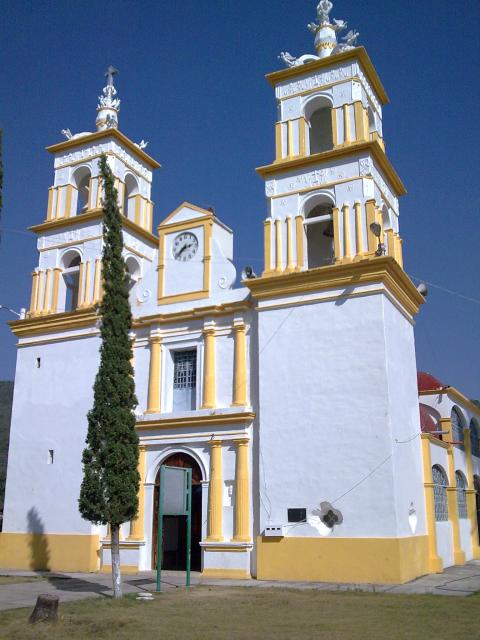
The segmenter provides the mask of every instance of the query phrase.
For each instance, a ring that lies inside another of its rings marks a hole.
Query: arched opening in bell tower
[[[328,98],[324,96],[316,96],[305,105],[305,117],[308,124],[309,136],[309,150],[310,154],[315,154],[333,149],[332,112],[332,105]]]
[[[123,203],[123,214],[131,220],[135,220],[135,197],[139,192],[137,179],[131,174],[129,172],[125,177],[125,183]]]
[[[191,537],[191,570],[196,571],[201,571],[201,549],[200,545],[202,534],[202,473],[198,462],[191,456],[183,452],[176,452],[163,460],[162,465],[192,469],[192,514]],[[164,516],[163,521],[162,560],[161,569],[176,570],[186,570],[186,539],[187,527],[186,516]],[[160,486],[160,468],[155,480],[153,514],[152,557],[152,570],[157,568],[157,545],[158,517]]]
[[[90,182],[91,174],[88,167],[81,167],[76,170],[73,176],[74,184],[77,191],[77,202],[75,215],[80,215],[86,212],[89,207],[89,202]]]
[[[73,250],[67,252],[63,257],[62,261],[63,269],[63,279],[65,287],[65,311],[75,311],[78,305],[80,278],[80,269],[81,257],[79,253]]]
[[[310,209],[306,215],[305,220],[307,248],[308,269],[334,264],[334,239],[333,216],[332,212],[333,206],[331,202],[323,201],[316,204]]]

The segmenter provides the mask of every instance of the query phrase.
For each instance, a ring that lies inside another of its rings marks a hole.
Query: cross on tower
[[[113,86],[113,76],[117,74],[119,70],[115,69],[111,64],[107,69],[105,75],[106,78],[107,76],[107,86]]]

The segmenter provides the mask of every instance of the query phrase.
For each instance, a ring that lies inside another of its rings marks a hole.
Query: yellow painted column
[[[344,135],[344,145],[347,145],[351,143],[351,137],[350,114],[350,104],[343,104],[343,113]]]
[[[403,254],[402,247],[403,241],[399,235],[400,234],[396,234],[395,237],[395,251],[396,259],[400,266],[403,268]]]
[[[46,277],[44,294],[43,301],[43,307],[42,309],[43,313],[47,313],[49,309],[50,295],[51,289],[51,285],[52,269],[48,268],[46,271]]]
[[[344,248],[343,255],[344,253],[344,258],[350,260],[352,256],[351,244],[350,227],[350,213],[348,204],[344,204],[342,208],[343,214],[343,230],[344,244]]]
[[[332,209],[332,213],[334,232],[334,252],[335,262],[339,262],[341,259],[340,233],[339,214],[340,216],[339,210],[336,206]]]
[[[458,510],[457,494],[454,457],[454,446],[450,444],[447,451],[448,463],[448,467],[449,485],[446,489],[447,493],[449,517],[452,527],[453,554],[454,564],[461,565],[465,563],[465,553],[461,550],[460,530]],[[440,418],[441,430],[449,432],[445,436],[446,442],[451,442],[453,438],[452,433],[451,418]]]
[[[337,110],[334,108],[332,108],[331,111],[332,134],[333,147],[335,148],[338,147],[338,133],[337,114]]]
[[[463,431],[464,437],[464,444],[467,473],[467,477],[468,487],[466,493],[467,509],[467,513],[470,524],[472,554],[474,559],[480,559],[480,550],[478,530],[478,524],[476,508],[476,493],[474,485],[473,469],[471,445],[470,434],[470,429],[465,428]]]
[[[89,259],[86,263],[85,274],[85,287],[84,300],[83,304],[84,306],[88,306],[91,302],[90,297],[90,278],[91,266],[91,262]]]
[[[47,221],[51,220],[53,216],[53,202],[55,190],[53,186],[49,188],[48,196],[47,213]]]
[[[282,123],[278,121],[275,125],[275,151],[276,161],[280,161],[282,158]]]
[[[394,233],[393,229],[388,229],[385,233],[385,234],[387,238],[387,255],[396,259],[396,242]]]
[[[53,281],[52,296],[50,308],[50,313],[56,313],[57,311],[60,276],[62,269],[58,267],[53,269],[54,274]]]
[[[248,456],[249,454],[249,442],[248,438],[235,439],[236,449],[235,491],[235,510],[234,533],[233,542],[251,542],[250,527],[250,488]]]
[[[355,250],[355,255],[360,256],[364,253],[363,249],[362,230],[362,218],[361,203],[357,201],[354,203],[355,223],[355,241],[356,245]]]
[[[150,355],[149,378],[147,409],[146,413],[159,413],[161,408],[160,403],[161,397],[160,392],[161,370],[161,346],[162,338],[158,335],[153,335],[149,337],[150,347]]]
[[[293,148],[293,122],[292,120],[288,120],[287,125],[288,136],[287,141],[287,157],[291,159],[294,155]]]
[[[35,314],[36,308],[36,304],[38,292],[38,284],[39,276],[38,272],[34,271],[33,270],[32,274],[32,288],[31,293],[30,308],[29,310],[31,315]]]
[[[43,276],[44,272],[41,270],[37,271],[38,277],[35,304],[35,312],[40,314],[42,306],[43,284],[43,280],[44,280]]]
[[[427,435],[422,435],[422,448],[424,471],[424,484],[426,511],[427,534],[429,555],[428,564],[430,572],[442,572],[443,568],[443,560],[438,556],[437,549],[436,522],[435,517],[434,494],[434,487],[432,475],[432,467],[430,451],[430,443]]]
[[[210,473],[209,492],[208,515],[208,532],[207,541],[223,541],[223,489],[222,466],[222,442],[219,440],[210,440]]]
[[[281,221],[278,217],[275,220],[275,272],[282,272],[282,254],[281,231]]]
[[[234,339],[234,370],[233,399],[232,406],[245,406],[247,403],[247,359],[246,336],[246,327],[244,323],[233,325]]]
[[[67,218],[71,216],[72,202],[73,187],[70,183],[66,187],[66,194],[64,210],[64,217]]]
[[[215,408],[216,404],[216,369],[215,346],[215,330],[213,327],[209,327],[203,330],[204,340],[204,356],[203,379],[203,399],[202,408]]]
[[[365,111],[363,105],[361,101],[354,102],[355,127],[356,131],[356,141],[360,142],[368,140],[368,129],[365,129],[365,116],[364,118]]]
[[[303,222],[304,220],[302,214],[297,214],[295,218],[296,236],[296,265],[295,269],[298,271],[304,268],[304,229]]]
[[[88,192],[88,199],[87,210],[91,210],[93,207],[93,179],[90,175],[89,181]]]
[[[140,480],[138,496],[138,509],[137,516],[130,522],[130,531],[127,540],[144,540],[145,536],[144,527],[145,499],[145,481],[146,459],[146,446],[141,444],[139,446],[139,454],[138,469],[140,476]]]
[[[101,268],[101,260],[102,259],[98,258],[95,260],[94,277],[93,299],[93,303],[97,303],[100,298],[100,290]]]
[[[78,292],[77,307],[79,308],[82,306],[83,302],[84,277],[84,264],[82,261],[79,266],[79,285]]]
[[[303,158],[306,154],[306,121],[303,116],[298,120],[299,132],[299,156]]]
[[[377,237],[373,234],[370,228],[371,224],[376,221],[376,204],[374,198],[366,201],[365,205],[366,209],[367,233],[368,252],[373,254],[376,250],[378,245],[378,241]]]
[[[61,211],[62,188],[63,187],[56,187],[56,194],[55,213],[55,217],[56,219],[60,217]]]
[[[141,223],[141,208],[142,202],[140,194],[136,194],[138,195],[134,196],[135,208],[134,210],[135,222],[138,225],[142,224]]]
[[[286,219],[287,243],[287,260],[286,271],[291,273],[294,269],[293,258],[293,249],[292,226],[292,219],[290,215]]]
[[[272,230],[271,219],[266,219],[264,222],[264,274],[269,274],[272,270],[272,241],[271,243],[272,235]]]

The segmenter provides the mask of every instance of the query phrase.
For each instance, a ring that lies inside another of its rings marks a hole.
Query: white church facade
[[[210,210],[183,202],[153,230],[152,179],[159,164],[118,129],[119,106],[111,69],[97,109],[96,132],[72,135],[48,148],[54,160],[54,182],[49,191],[46,219],[30,228],[38,237],[39,266],[33,271],[30,306],[25,318],[10,323],[18,342],[18,349],[0,560],[0,568],[76,571],[111,570],[109,530],[82,519],[77,508],[87,425],[99,357],[99,322],[96,307],[102,296],[102,189],[97,161],[105,153],[115,178],[123,224],[124,254],[130,277],[130,300],[134,319],[132,332],[141,474],[138,517],[121,526],[121,563],[127,573],[155,569],[160,465],[192,467],[193,485],[192,568],[212,577],[390,583],[403,582],[480,556],[478,521],[480,478],[480,409],[461,393],[422,373],[417,383],[414,337],[415,317],[424,299],[403,269],[398,200],[406,191],[385,152],[381,115],[388,96],[364,48],[355,45],[355,32],[336,42],[343,21],[330,21],[331,2],[321,0],[317,8],[318,22],[308,26],[315,34],[316,54],[296,58],[283,52],[286,68],[267,75],[278,103],[274,161],[256,170],[265,181],[264,270],[257,278],[250,274],[238,284],[233,261],[233,232]],[[185,521],[180,516],[166,516],[161,567],[184,569]]]

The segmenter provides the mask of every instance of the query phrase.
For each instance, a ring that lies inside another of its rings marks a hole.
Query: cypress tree
[[[138,471],[138,438],[135,428],[134,410],[137,404],[134,387],[133,370],[131,365],[132,345],[129,335],[132,319],[128,296],[128,275],[125,261],[122,255],[123,243],[121,215],[118,207],[113,175],[108,165],[106,156],[102,155],[99,163],[104,190],[103,213],[103,242],[102,269],[103,297],[99,307],[101,327],[100,365],[95,379],[93,408],[88,413],[88,431],[83,455],[84,475],[80,491],[79,508],[82,517],[96,524],[109,524],[111,533],[112,578],[115,599],[122,596],[121,587],[119,541],[119,530],[121,523],[134,519],[138,508],[138,492],[140,477]]]

